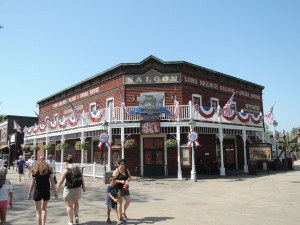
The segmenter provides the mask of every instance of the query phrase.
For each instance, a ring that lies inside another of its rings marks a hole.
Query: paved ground
[[[132,197],[132,201],[127,214],[129,218],[127,225],[149,224],[174,225],[178,224],[205,225],[283,225],[300,225],[300,161],[296,161],[294,166],[295,170],[286,172],[278,172],[272,171],[268,174],[264,172],[253,176],[247,174],[234,176],[220,177],[199,176],[197,183],[190,180],[164,179],[160,180],[145,178],[130,182],[130,189]],[[80,203],[80,220],[82,225],[106,225],[105,186],[102,179],[86,178],[87,192],[83,194]],[[26,200],[30,180],[19,182],[16,172],[10,169],[8,177],[14,185],[14,209],[9,209],[7,219],[9,225],[30,225],[35,224],[35,211],[33,201]],[[47,224],[66,225],[68,220],[64,203],[61,194],[56,201],[53,197],[49,203]]]

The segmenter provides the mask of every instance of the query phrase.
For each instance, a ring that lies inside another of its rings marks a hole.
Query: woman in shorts
[[[85,192],[85,183],[83,178],[82,173],[79,167],[73,164],[73,160],[72,155],[68,155],[66,160],[67,166],[63,171],[61,178],[58,184],[57,191],[58,192],[61,187],[62,186],[64,181],[66,180],[65,185],[63,192],[63,196],[65,203],[66,201],[67,212],[69,219],[68,225],[78,224],[79,222],[79,201],[81,197],[81,191]],[[81,174],[81,176],[82,182],[81,187],[71,187],[72,179],[70,174],[72,170],[79,170]],[[73,218],[75,214],[75,221],[73,224]]]
[[[130,204],[131,200],[128,183],[131,179],[131,176],[129,171],[126,167],[126,163],[125,159],[121,159],[118,163],[119,163],[119,167],[113,172],[113,176],[116,177],[117,180],[116,181],[119,192],[119,196],[118,207],[120,218],[121,221],[126,222],[127,218],[126,211]],[[124,187],[125,183],[127,187],[125,189]],[[124,206],[123,207],[124,200],[125,202]]]
[[[32,190],[33,192],[33,199],[35,203],[36,211],[36,224],[39,225],[45,225],[46,223],[47,208],[48,202],[50,198],[50,180],[52,186],[55,187],[55,182],[54,181],[52,171],[49,165],[43,160],[39,160],[34,166],[32,170],[32,179],[27,199],[30,200],[32,197]],[[57,198],[57,193],[55,188],[54,189],[54,194]]]

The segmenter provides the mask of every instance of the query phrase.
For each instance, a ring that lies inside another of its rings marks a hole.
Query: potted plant
[[[67,149],[69,146],[69,144],[67,143],[60,143],[56,145],[55,149],[58,151]]]
[[[174,139],[167,139],[165,143],[168,148],[175,148],[177,145],[177,141]]]
[[[135,139],[129,139],[125,140],[124,144],[124,148],[127,149],[131,149],[136,147],[138,145],[135,143]]]

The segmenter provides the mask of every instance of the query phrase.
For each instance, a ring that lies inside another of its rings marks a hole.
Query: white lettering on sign
[[[132,84],[151,83],[164,83],[179,82],[180,80],[180,74],[164,75],[159,74],[155,74],[155,76],[149,76],[139,75],[131,76],[125,75],[124,78],[124,83],[127,84]]]
[[[236,94],[242,96],[254,99],[261,100],[261,98],[259,95],[255,94],[250,94],[250,93],[246,91],[238,90],[229,86],[221,85],[218,84],[210,81],[206,81],[201,79],[193,78],[194,77],[183,76],[183,80],[185,83],[189,83],[195,85],[199,85],[205,87],[214,89],[219,90],[225,92],[231,93],[231,94],[235,92]]]
[[[90,95],[92,95],[100,92],[100,88],[98,87],[96,88],[94,88],[90,90]]]
[[[260,111],[260,107],[256,105],[246,104],[245,105],[245,109],[255,110]]]
[[[199,80],[199,85],[210,88],[217,89],[219,88],[219,85],[216,83],[206,81],[202,80]]]
[[[236,89],[232,88],[225,86],[221,86],[220,84],[220,90],[226,92],[233,93],[236,91],[234,90]]]
[[[239,93],[238,91],[239,95],[247,97],[250,97],[250,93],[249,93],[245,91],[239,91]]]
[[[101,88],[97,87],[95,88],[94,88],[88,91],[86,91],[76,95],[69,98],[68,97],[69,102],[74,102],[79,99],[85,98],[91,95],[93,95],[99,93],[100,93],[100,89]],[[52,107],[55,108],[68,104],[68,101],[65,99],[63,100],[53,104]]]

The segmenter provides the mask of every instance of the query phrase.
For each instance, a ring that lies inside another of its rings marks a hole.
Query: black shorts
[[[48,201],[50,198],[50,190],[44,191],[34,190],[33,196],[33,200],[36,201],[41,201],[43,199],[44,201]]]

